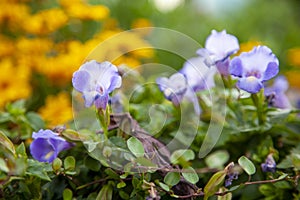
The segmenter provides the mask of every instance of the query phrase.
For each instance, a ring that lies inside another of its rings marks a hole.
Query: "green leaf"
[[[223,168],[225,163],[228,162],[229,158],[229,153],[227,151],[219,150],[220,151],[216,151],[209,155],[205,158],[205,162],[209,168],[214,168],[221,169]]]
[[[164,190],[168,192],[170,191],[170,187],[167,185],[161,182],[158,182],[158,185]]]
[[[101,166],[100,162],[94,159],[89,156],[87,156],[84,160],[84,165],[88,168],[93,171],[99,171],[101,167]]]
[[[130,197],[125,191],[121,190],[119,190],[119,196],[123,199],[128,200],[126,199],[130,199]]]
[[[103,150],[102,151],[103,155],[105,158],[109,158],[111,156],[112,152],[112,148],[108,146],[104,146]]]
[[[20,157],[27,159],[26,147],[25,146],[23,142],[16,148],[16,153],[19,158],[22,158]]]
[[[98,194],[96,200],[112,200],[113,188],[111,185],[112,184],[107,183],[109,184],[104,185]]]
[[[132,137],[127,140],[127,145],[129,149],[136,157],[140,157],[144,156],[145,150],[144,152],[144,148],[142,142],[140,142],[137,138],[133,137]]]
[[[123,181],[122,181],[118,183],[117,186],[118,189],[122,188],[126,186],[126,183]]]
[[[24,114],[26,110],[25,107],[25,100],[23,99],[16,101],[7,105],[6,108],[6,110],[10,113],[15,116],[22,115]]]
[[[210,196],[214,195],[214,193],[218,191],[222,183],[223,183],[226,176],[226,172],[225,170],[221,170],[223,171],[216,172],[210,179],[204,188],[204,194],[205,192],[204,200],[207,200]]]
[[[36,176],[37,177],[44,180],[49,181],[51,180],[47,173],[47,171],[52,171],[52,167],[51,164],[47,163],[42,163],[35,160],[29,159],[28,160],[28,167],[26,173],[28,175]]]
[[[177,150],[173,152],[170,158],[171,163],[176,164],[178,164],[181,158],[182,159],[185,161],[193,160],[195,157],[195,153],[191,150],[179,149],[181,150]]]
[[[113,144],[118,147],[123,148],[121,149],[125,149],[127,148],[126,141],[124,140],[125,139],[120,137],[114,136],[110,137],[109,139],[112,143]]]
[[[219,195],[217,199],[218,200],[231,200],[232,198],[232,193],[230,192],[226,193],[228,194],[223,195]],[[221,187],[223,188],[220,188],[219,192],[224,193],[222,192],[227,192],[228,191],[225,187]]]
[[[276,167],[282,169],[292,168],[293,167],[293,163],[291,155],[287,155],[289,156],[285,156],[287,157],[281,161]]]
[[[110,168],[105,169],[104,171],[109,177],[110,178],[118,180],[120,179],[119,175],[113,170]]]
[[[34,130],[38,130],[44,128],[45,124],[42,118],[37,113],[33,112],[28,112],[26,115],[27,118],[31,126]]]
[[[75,159],[73,156],[69,156],[65,158],[64,161],[64,166],[65,170],[71,170],[75,169],[76,160]]]
[[[178,172],[168,172],[164,178],[164,181],[167,185],[172,186],[173,186],[179,183],[180,179],[180,173]]]
[[[150,160],[146,158],[142,157],[139,157],[134,160],[142,166],[152,168],[150,169],[157,168],[157,165],[155,164]]]
[[[63,136],[72,141],[81,141],[81,139],[79,133],[76,131],[71,129],[67,129],[63,131],[62,134]]]
[[[193,169],[195,168],[189,167],[185,168],[184,167],[182,174],[182,175],[184,178],[184,179],[193,184],[195,184],[199,181],[199,177],[195,170]]]
[[[52,167],[54,171],[59,171],[60,170],[62,166],[62,162],[60,158],[55,158],[55,159],[52,163]]]
[[[250,160],[246,157],[245,156],[241,156],[238,161],[239,164],[244,170],[248,175],[252,175],[255,174],[256,170],[255,166],[252,162],[251,160]]]
[[[63,195],[63,200],[72,200],[73,194],[72,190],[71,190],[67,188],[65,190],[64,188]]]
[[[16,151],[14,146],[10,139],[1,131],[0,132],[0,142],[1,146],[5,147],[8,150],[14,155],[16,154]]]
[[[6,173],[10,172],[9,171],[9,169],[4,159],[0,158],[0,171],[2,171]]]

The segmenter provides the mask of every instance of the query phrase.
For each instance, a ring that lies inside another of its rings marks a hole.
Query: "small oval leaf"
[[[166,176],[164,177],[164,181],[167,185],[172,186],[173,186],[179,183],[180,179],[180,174],[177,172],[168,172]]]
[[[65,158],[64,161],[64,166],[65,170],[73,170],[75,167],[76,160],[75,159],[73,156],[69,156]]]
[[[184,179],[193,184],[195,184],[199,181],[199,177],[195,170],[191,167],[188,167],[183,169],[185,171],[181,173],[183,174],[181,175],[183,175]]]
[[[132,137],[127,140],[127,145],[129,149],[136,157],[140,157],[144,156],[144,148],[142,142],[137,139],[138,138]]]
[[[256,171],[255,164],[254,166],[253,162],[246,157],[245,156],[241,156],[238,161],[239,164],[244,170],[248,175],[253,175]]]

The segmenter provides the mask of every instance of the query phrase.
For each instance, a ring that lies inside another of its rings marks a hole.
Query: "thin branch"
[[[253,185],[258,184],[273,183],[285,180],[287,179],[285,178],[281,179],[275,179],[269,180],[255,181],[242,183],[240,186],[245,185]],[[193,197],[197,197],[206,195],[205,194],[205,193],[201,191],[199,191],[197,192],[192,194],[186,195],[180,195],[172,194],[175,196],[180,199],[188,198]],[[217,192],[213,195],[219,196],[223,196],[231,192],[232,191],[225,191],[223,192]]]

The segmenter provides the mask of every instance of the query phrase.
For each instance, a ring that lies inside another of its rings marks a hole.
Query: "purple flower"
[[[166,99],[167,99],[172,102],[175,106],[178,106],[185,96],[189,101],[193,103],[196,114],[199,115],[200,113],[200,108],[196,96],[192,90],[188,85],[186,77],[183,74],[179,73],[175,73],[169,78],[165,77],[161,77],[157,78],[156,83],[158,84],[159,88],[163,93]]]
[[[222,75],[228,76],[229,74],[229,63],[230,59],[229,56],[235,53],[239,50],[239,44],[237,38],[234,36],[226,33],[226,30],[221,31],[223,32],[218,32],[214,30],[212,30],[211,36],[210,34],[206,40],[205,47],[206,48],[202,48],[197,51],[197,54],[205,58],[205,62],[208,66],[215,65],[216,65],[219,71]]]
[[[237,180],[239,175],[238,172],[232,172],[228,174],[227,175],[227,179],[225,179],[225,187],[230,187],[228,186],[232,185],[232,181],[235,180]]]
[[[285,93],[288,89],[289,85],[288,82],[284,76],[278,76],[274,81],[273,85],[270,87],[265,88],[265,95],[269,101],[269,104],[272,106],[284,109],[285,108],[291,108],[291,105],[288,98],[285,94]]]
[[[209,89],[215,86],[214,80],[214,76],[217,70],[213,67],[210,68],[206,66],[204,62],[205,58],[201,57],[195,57],[190,59],[185,62],[183,67],[179,72],[185,75],[188,85],[192,88],[194,92],[196,92]]]
[[[177,106],[181,101],[187,90],[188,84],[187,86],[187,81],[183,74],[178,73],[176,73],[169,77],[171,78],[164,77],[161,77],[157,78],[156,83],[158,84],[159,88],[163,93],[166,99],[167,99]]]
[[[72,144],[68,142],[57,134],[50,130],[44,130],[42,129],[38,131],[40,132],[33,132],[32,137],[35,140],[31,143],[30,147],[30,151],[33,158],[41,162],[52,162],[58,155],[61,151],[71,148],[73,146]]]
[[[261,167],[263,172],[270,172],[274,173],[276,170],[276,163],[272,155],[273,154],[269,154],[266,159],[264,164],[263,162],[261,165]]]
[[[260,91],[264,87],[262,83],[276,76],[279,71],[279,61],[269,48],[265,46],[258,46],[254,47],[252,51],[243,53],[237,57],[233,58],[230,64],[230,74],[239,78],[237,83],[237,87],[250,93],[256,93]]]
[[[96,108],[101,108],[105,110],[108,103],[109,98],[109,94],[115,89],[120,87],[122,82],[121,77],[118,73],[117,67],[109,62],[105,62],[99,63],[93,60],[83,64],[78,71],[74,72],[72,82],[75,89],[83,94],[83,97],[85,101],[85,107],[89,107],[95,104]]]

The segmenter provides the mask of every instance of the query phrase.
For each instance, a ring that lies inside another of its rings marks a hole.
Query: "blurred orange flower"
[[[287,55],[288,61],[290,65],[300,67],[300,48],[294,48],[289,50]]]
[[[250,41],[243,43],[240,44],[240,49],[237,53],[238,55],[243,52],[247,52],[252,50],[253,48],[254,47],[260,45],[262,45],[262,43],[258,41],[252,40],[254,41]]]
[[[72,2],[65,0],[60,0],[59,2],[62,7],[66,10],[66,12],[70,17],[85,20],[101,20],[106,18],[109,14],[109,9],[106,7],[102,5],[90,5],[85,3],[85,2],[78,0],[72,1]]]
[[[11,60],[7,59],[3,59],[5,60],[1,60],[0,65],[0,86],[1,94],[0,103],[0,107],[3,107],[7,102],[12,101],[23,98],[27,98],[31,95],[30,76],[30,72],[29,68],[22,66],[14,66],[14,64]]]
[[[29,16],[25,19],[22,19],[27,23],[23,23],[23,27],[26,32],[34,34],[47,34],[51,33],[55,31],[66,24],[68,22],[68,18],[64,11],[58,8],[52,8],[54,9],[43,10],[33,15]]]
[[[70,97],[67,93],[63,92],[62,92],[54,96],[54,95],[47,96],[46,100],[45,105],[38,110],[40,111],[38,111],[49,127],[53,127],[58,125],[61,124],[65,124],[69,122],[69,121],[73,119],[72,106]]]

